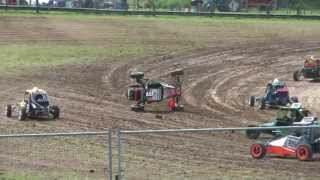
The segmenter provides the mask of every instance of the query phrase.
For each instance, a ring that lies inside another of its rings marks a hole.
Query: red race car
[[[145,104],[161,102],[166,100],[169,111],[174,111],[183,110],[183,105],[181,104],[182,88],[182,82],[181,78],[184,74],[183,70],[179,69],[170,73],[176,83],[170,85],[164,82],[160,81],[152,80],[144,78],[144,72],[135,72],[130,74],[130,78],[135,79],[137,83],[129,86],[126,95],[128,100],[136,102],[130,106],[132,111],[144,111]]]
[[[320,57],[311,56],[307,56],[305,59],[304,64],[302,68],[294,72],[293,77],[294,81],[300,81],[304,79],[305,78],[313,80],[319,80],[320,78]]]

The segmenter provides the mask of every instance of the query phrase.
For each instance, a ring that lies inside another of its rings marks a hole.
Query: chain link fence
[[[148,130],[117,130],[117,137],[111,138],[112,131],[97,132],[63,133],[0,135],[0,179],[73,179],[144,180],[170,179],[174,180],[203,179],[272,179],[276,178],[285,179],[304,179],[306,173],[316,179],[320,178],[317,172],[317,161],[308,162],[299,167],[302,173],[293,173],[292,169],[297,168],[298,159],[277,158],[267,155],[263,160],[254,160],[251,156],[249,148],[252,144],[258,142],[267,142],[276,137],[269,134],[260,135],[259,140],[246,139],[244,131],[251,130],[257,131],[286,130],[306,129],[306,132],[318,132],[317,137],[320,142],[319,125],[312,126],[253,127],[226,128],[186,129]],[[315,138],[315,133],[309,133],[311,137]],[[314,158],[320,159],[319,153]],[[308,131],[315,129],[318,131]]]
[[[9,179],[71,179],[111,179],[112,175],[111,166],[112,168],[111,139],[111,132],[96,132],[74,133],[37,134],[2,135],[0,137],[0,178]]]
[[[99,13],[111,13],[135,15],[183,15],[222,16],[231,15],[244,16],[244,14],[255,17],[262,14],[265,15],[275,15],[272,17],[285,17],[294,15],[311,16],[320,16],[320,3],[313,0],[169,0],[147,0],[143,1],[137,0],[0,0],[0,9],[30,10],[34,10],[38,13],[41,11],[59,11],[76,12]]]
[[[138,180],[145,179],[160,180],[164,179],[179,180],[190,180],[195,179],[199,180],[220,179],[300,179],[304,179],[306,175],[299,173],[292,173],[291,169],[296,168],[296,164],[301,162],[294,158],[289,159],[274,157],[267,155],[263,160],[256,160],[251,157],[250,151],[250,147],[253,143],[262,142],[267,142],[276,137],[266,134],[262,135],[256,140],[248,139],[243,131],[249,129],[254,130],[272,130],[276,127],[264,128],[258,128],[227,128],[205,129],[148,130],[140,131],[118,131],[119,154],[118,159],[120,165],[117,174],[120,174],[119,179],[126,180]],[[318,161],[305,163],[301,171],[308,173],[314,170]],[[298,127],[284,127],[283,130],[293,128],[293,129]],[[312,177],[319,178],[319,174]],[[308,127],[299,127],[303,129]]]

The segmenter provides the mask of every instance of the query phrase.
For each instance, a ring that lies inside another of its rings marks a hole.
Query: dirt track
[[[275,111],[263,111],[250,109],[247,105],[248,97],[252,95],[258,95],[262,93],[266,82],[276,77],[285,80],[290,90],[292,95],[296,95],[301,99],[303,104],[314,112],[320,114],[318,107],[319,103],[312,100],[320,97],[318,84],[306,81],[302,82],[293,82],[292,77],[293,71],[300,66],[305,55],[318,53],[320,42],[310,40],[299,43],[293,41],[263,44],[254,43],[243,46],[234,45],[195,49],[186,51],[177,52],[127,61],[115,61],[86,65],[63,65],[53,67],[49,70],[41,70],[34,72],[23,73],[19,76],[0,79],[0,99],[3,104],[20,100],[23,90],[34,85],[47,89],[52,97],[53,101],[60,105],[62,110],[62,119],[55,121],[30,121],[22,122],[2,116],[0,128],[2,132],[52,132],[98,130],[106,128],[143,129],[223,127],[246,126],[250,124],[264,121],[274,115]],[[203,166],[209,166],[220,162],[221,168],[216,171],[230,171],[230,166],[246,169],[253,169],[258,166],[262,172],[279,174],[283,172],[286,178],[311,176],[318,180],[320,175],[318,171],[320,167],[319,161],[303,163],[290,159],[269,159],[262,161],[252,161],[248,154],[249,144],[245,137],[239,134],[233,135],[229,138],[223,134],[215,136],[190,135],[185,137],[181,136],[176,139],[186,140],[190,137],[205,142],[212,137],[224,152],[211,150],[208,155],[206,150],[197,149],[198,154],[194,154],[193,148],[176,150],[192,157],[196,160],[202,162]],[[173,63],[180,64],[176,67],[185,69],[184,86],[184,92],[185,112],[173,113],[166,113],[166,106],[150,106],[146,108],[147,113],[139,113],[131,112],[128,107],[129,103],[125,98],[124,93],[130,80],[128,78],[128,73],[137,70],[146,72],[144,76],[169,81],[169,72],[175,69]],[[0,36],[8,39],[1,38],[2,44],[30,41],[30,39],[39,38],[35,41],[70,41],[78,43],[92,37],[88,36],[75,36],[85,34],[81,28],[82,24],[75,23],[70,25],[75,34],[66,33],[61,30],[47,28],[39,35],[26,35],[19,31],[8,33],[0,31]],[[183,159],[185,156],[178,157],[174,152],[169,158],[179,158]],[[155,114],[160,114],[162,119],[156,118]],[[174,141],[171,137],[162,137]],[[205,148],[205,143],[198,146]],[[239,170],[240,175],[245,174]],[[4,21],[10,26],[10,22]],[[54,36],[57,39],[49,39]],[[95,37],[90,40],[95,41]],[[254,173],[259,175],[259,171]]]

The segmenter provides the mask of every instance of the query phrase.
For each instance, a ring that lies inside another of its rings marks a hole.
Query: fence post
[[[36,13],[39,13],[39,0],[36,0]]]
[[[109,180],[112,180],[112,175],[113,177],[112,172],[112,133],[111,129],[108,129],[108,152],[109,160],[108,158],[109,164]]]
[[[121,172],[122,174],[121,170],[122,172],[121,167],[121,130],[119,129],[117,129],[117,137],[118,143],[117,141],[118,147],[118,172],[117,176],[118,178],[116,179],[120,180],[122,179],[122,175]]]

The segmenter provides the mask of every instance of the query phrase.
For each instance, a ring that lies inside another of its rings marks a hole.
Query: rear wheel
[[[26,108],[24,107],[20,107],[19,110],[18,114],[18,118],[20,121],[24,121],[26,118]]]
[[[303,76],[301,71],[299,70],[298,70],[294,72],[293,77],[294,81],[299,81],[303,80]]]
[[[255,96],[251,96],[249,102],[249,104],[252,108],[255,104]]]
[[[312,150],[310,145],[306,144],[300,144],[297,149],[296,151],[296,155],[299,160],[304,161],[310,160],[312,157]]]
[[[260,132],[256,130],[247,130],[246,133],[247,138],[252,139],[256,139],[260,136]],[[257,127],[252,125],[251,125],[248,127]]]
[[[262,159],[266,154],[266,148],[264,144],[258,143],[254,143],[256,144],[252,144],[250,149],[250,153],[253,158],[256,159]]]
[[[12,115],[12,105],[8,104],[6,107],[6,115],[7,117],[11,117]]]

